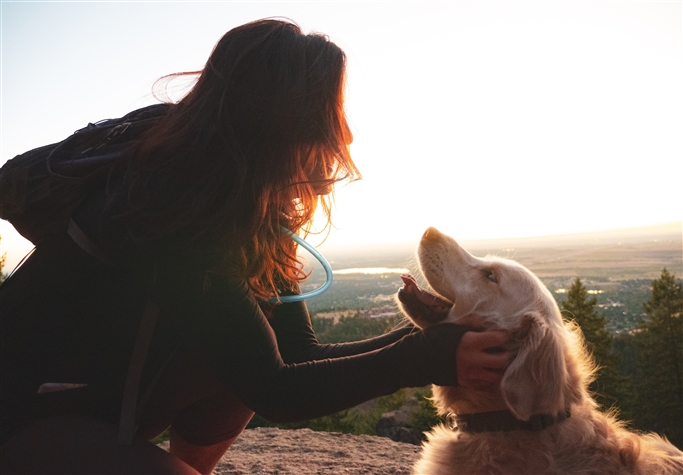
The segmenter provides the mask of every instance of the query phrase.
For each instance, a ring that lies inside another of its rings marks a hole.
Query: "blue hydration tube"
[[[304,240],[290,230],[283,227],[282,229],[288,233],[291,238],[305,249],[319,261],[326,273],[326,282],[320,287],[312,291],[296,295],[278,296],[270,298],[267,302],[275,303],[280,302],[284,303],[291,302],[295,302],[318,296],[328,289],[332,283],[333,277],[333,273],[329,264],[322,254]]]

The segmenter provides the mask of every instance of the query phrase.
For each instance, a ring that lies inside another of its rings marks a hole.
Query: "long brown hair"
[[[349,147],[352,137],[344,114],[343,97],[346,58],[342,50],[322,34],[306,34],[292,21],[267,19],[243,25],[227,32],[216,45],[203,70],[195,73],[179,73],[170,77],[199,74],[196,84],[140,142],[131,152],[124,183],[128,198],[124,219],[130,235],[148,242],[175,235],[188,235],[191,242],[209,243],[228,259],[221,263],[235,265],[257,297],[264,298],[305,278],[296,255],[296,246],[283,230],[282,225],[303,236],[309,232],[316,206],[321,203],[329,228],[331,191],[338,181],[359,179],[360,175],[350,156]],[[221,271],[218,264],[209,271]]]

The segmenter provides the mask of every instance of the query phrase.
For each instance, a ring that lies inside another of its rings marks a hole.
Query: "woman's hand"
[[[468,331],[462,337],[456,353],[456,366],[458,385],[486,389],[500,385],[504,372],[510,361],[511,353],[505,349],[505,345],[510,341],[510,336],[507,332],[498,330],[490,330],[488,331]]]

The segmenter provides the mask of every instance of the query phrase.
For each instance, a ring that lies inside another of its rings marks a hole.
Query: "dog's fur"
[[[508,331],[512,337],[512,350],[516,355],[505,372],[499,388],[487,390],[464,387],[433,387],[434,399],[440,414],[468,414],[508,409],[517,419],[528,420],[533,414],[555,414],[569,408],[571,417],[539,431],[525,431],[466,433],[440,425],[428,433],[421,458],[414,467],[415,474],[477,474],[641,474],[664,475],[683,474],[683,452],[655,434],[641,435],[626,430],[613,414],[601,413],[586,389],[594,373],[593,363],[585,348],[580,330],[564,322],[554,298],[536,276],[515,261],[494,257],[478,259],[459,246],[456,241],[431,227],[423,237],[418,250],[418,258],[422,274],[435,292],[453,303],[445,321]],[[403,305],[405,313],[420,327],[434,323],[424,321],[414,307]]]

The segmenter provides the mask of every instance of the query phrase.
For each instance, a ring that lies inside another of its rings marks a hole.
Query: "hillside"
[[[606,316],[610,331],[617,332],[633,329],[642,311],[642,303],[649,298],[650,284],[666,268],[679,278],[683,277],[683,236],[680,222],[661,226],[598,233],[517,239],[461,242],[463,246],[476,256],[495,255],[517,260],[537,274],[560,302],[564,297],[564,289],[568,288],[575,277],[579,277],[589,290],[596,295],[601,310]],[[327,292],[307,302],[311,312],[332,315],[359,311],[366,312],[369,316],[378,308],[384,313],[396,309],[392,296],[402,284],[397,269],[405,268],[418,275],[414,254],[417,243],[391,246],[335,248],[323,251],[335,272],[333,284]],[[324,271],[314,267],[312,275],[303,285],[304,291],[318,287],[324,279]],[[337,272],[345,269],[382,268],[387,268],[388,272],[372,274]]]

